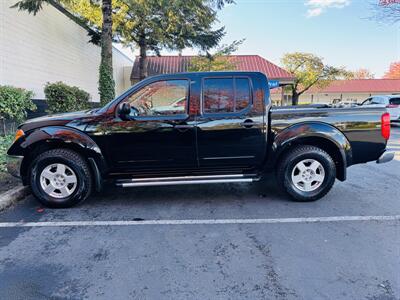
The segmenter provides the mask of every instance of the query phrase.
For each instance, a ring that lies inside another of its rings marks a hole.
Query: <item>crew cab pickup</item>
[[[293,199],[299,201],[311,201],[321,198],[329,192],[336,180],[345,181],[348,166],[372,161],[387,162],[393,158],[393,153],[385,151],[390,132],[390,117],[385,108],[375,107],[342,108],[316,107],[293,107],[271,108],[270,93],[266,76],[256,72],[209,72],[205,73],[186,73],[163,75],[148,78],[136,84],[123,94],[100,109],[46,116],[30,120],[19,126],[14,143],[8,151],[8,166],[9,172],[22,178],[23,184],[31,186],[33,193],[42,204],[52,207],[70,207],[87,198],[93,190],[101,191],[104,180],[113,181],[117,186],[125,187],[251,182],[276,175],[278,184]]]

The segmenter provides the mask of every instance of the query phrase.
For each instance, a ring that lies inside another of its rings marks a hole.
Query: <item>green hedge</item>
[[[75,86],[69,86],[62,82],[57,82],[53,83],[47,83],[44,90],[48,106],[48,113],[61,113],[66,112],[77,111],[86,109],[90,108],[90,102],[89,104],[90,97],[89,93]]]
[[[7,135],[3,136],[0,136],[0,172],[2,172],[6,171],[6,153],[9,147],[10,147],[14,140],[14,135]]]
[[[20,122],[24,121],[27,115],[27,110],[32,110],[33,112],[36,108],[36,106],[31,100],[34,95],[32,91],[27,90],[10,86],[0,86],[0,117],[4,119],[14,120],[12,121]]]

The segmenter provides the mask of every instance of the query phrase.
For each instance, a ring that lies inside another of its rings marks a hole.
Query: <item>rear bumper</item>
[[[390,162],[389,161],[393,160],[394,156],[394,152],[391,152],[386,151],[378,158],[379,159],[375,162],[379,164]]]
[[[19,178],[21,178],[20,170],[21,168],[23,157],[24,156],[19,156],[7,155],[6,161],[7,165],[7,171],[13,176]]]

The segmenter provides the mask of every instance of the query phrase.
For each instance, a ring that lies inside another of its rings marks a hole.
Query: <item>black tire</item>
[[[66,208],[71,207],[86,199],[90,195],[92,188],[92,175],[86,161],[76,152],[68,149],[52,149],[40,154],[33,162],[31,166],[30,179],[31,188],[34,195],[41,203],[47,207],[56,208]],[[40,175],[45,168],[53,164],[58,164],[56,163],[65,165],[73,171],[77,181],[74,191],[68,196],[61,198],[53,197],[44,191],[41,184]]]
[[[283,156],[283,157],[278,164],[277,169],[277,180],[280,187],[282,189],[291,196],[293,200],[301,202],[315,201],[325,196],[331,189],[335,181],[336,175],[336,167],[334,162],[330,155],[318,147],[305,145],[295,147]],[[292,173],[296,167],[296,165],[305,160],[315,160],[321,164],[324,170],[324,179],[320,181],[323,182],[315,190],[307,191],[302,190],[296,186],[292,179]]]

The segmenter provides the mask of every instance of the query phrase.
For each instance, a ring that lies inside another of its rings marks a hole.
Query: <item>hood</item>
[[[25,132],[36,128],[48,126],[62,126],[71,123],[76,124],[70,127],[80,127],[78,124],[85,118],[93,114],[93,110],[84,110],[86,111],[71,112],[67,113],[53,114],[40,117],[27,120],[22,124],[18,127],[20,128],[25,131]]]

